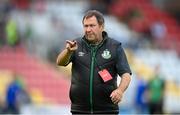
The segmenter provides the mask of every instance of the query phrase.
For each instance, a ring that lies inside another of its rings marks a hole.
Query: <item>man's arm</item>
[[[67,48],[63,50],[58,56],[56,61],[57,65],[64,66],[66,66],[69,61],[72,54],[72,52],[70,52]]]
[[[66,66],[69,62],[71,56],[73,52],[74,51],[78,48],[77,47],[76,41],[71,41],[67,40],[66,43],[66,47],[58,56],[56,61],[57,65],[64,66]]]
[[[131,77],[129,73],[126,73],[122,75],[120,84],[119,85],[118,90],[122,92],[123,94],[124,92],[128,87],[131,80]]]
[[[122,100],[123,94],[128,87],[130,83],[131,79],[131,77],[129,73],[124,73],[121,77],[121,81],[118,88],[113,91],[110,96],[113,103],[116,104],[117,104]]]

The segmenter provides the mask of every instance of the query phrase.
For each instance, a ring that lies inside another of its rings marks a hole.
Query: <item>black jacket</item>
[[[118,105],[113,104],[110,97],[111,92],[117,88],[117,77],[118,73],[120,76],[124,73],[131,73],[124,51],[121,46],[121,43],[108,37],[106,32],[103,32],[103,41],[97,46],[96,46],[89,44],[85,37],[76,39],[78,47],[78,49],[72,54],[70,62],[72,62],[72,75],[70,91],[71,107],[71,112],[93,113],[104,113],[119,112]],[[106,82],[105,83],[99,75],[98,72],[99,71],[103,69],[107,69],[113,78],[113,79]]]

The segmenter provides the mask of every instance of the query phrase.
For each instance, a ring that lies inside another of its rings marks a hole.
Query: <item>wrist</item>
[[[123,90],[119,88],[117,89],[120,94],[123,94]]]

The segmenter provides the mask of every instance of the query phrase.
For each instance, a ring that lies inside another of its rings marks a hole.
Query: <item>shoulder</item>
[[[116,46],[121,46],[121,42],[109,37],[107,38],[107,42],[109,45]]]
[[[121,42],[116,40],[115,39],[110,37],[106,31],[103,31],[102,34],[104,38],[107,38],[105,39],[109,42],[107,43],[116,44],[122,45],[121,44]]]

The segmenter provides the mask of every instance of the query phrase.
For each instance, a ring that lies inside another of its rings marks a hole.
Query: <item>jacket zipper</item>
[[[97,48],[93,47],[92,46],[91,53],[92,57],[91,60],[91,64],[90,77],[90,105],[91,113],[93,113],[93,81],[94,73],[94,69],[95,57],[96,53],[95,49]]]
[[[94,71],[95,58],[96,54],[98,48],[102,46],[105,40],[106,39],[102,40],[104,41],[102,42],[97,46],[92,46],[89,44],[83,39],[82,39],[88,47],[89,48],[91,49],[91,62],[90,75],[90,79],[89,83],[90,91],[89,89],[90,95],[90,99],[89,97],[90,105],[90,112],[93,113],[93,85]]]

